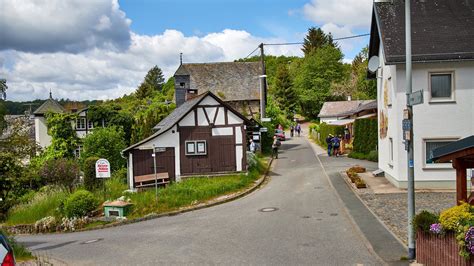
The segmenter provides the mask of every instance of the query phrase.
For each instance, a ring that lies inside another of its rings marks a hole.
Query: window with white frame
[[[93,121],[89,120],[88,121],[88,129],[93,129],[94,125]]]
[[[80,158],[81,153],[82,149],[82,145],[80,145],[75,149],[74,154],[76,158]]]
[[[79,117],[81,118],[77,118],[76,123],[76,129],[86,129],[86,120],[87,119],[83,118]]]
[[[430,92],[430,96],[432,101],[454,100],[454,72],[434,72],[429,74]]]
[[[393,160],[394,156],[393,151],[393,138],[389,138],[389,164],[393,164]]]
[[[433,159],[432,161],[433,155],[433,150],[444,146],[453,142],[457,140],[458,139],[425,139],[424,141],[425,159],[425,163],[427,166],[432,165],[440,165],[440,163],[436,163]]]
[[[185,154],[188,155],[207,155],[207,142],[204,140],[195,140],[191,141],[186,141],[185,144]]]

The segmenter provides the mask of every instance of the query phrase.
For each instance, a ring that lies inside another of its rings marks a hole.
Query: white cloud
[[[324,0],[313,0],[309,3],[304,5],[303,9],[303,13],[305,17],[319,24],[333,23],[337,25],[343,25],[353,27],[368,27],[370,23],[372,8],[371,10],[373,0],[334,0],[330,1]]]
[[[0,50],[9,49],[30,52],[49,52],[66,51],[75,53],[98,47],[105,47],[109,49],[123,49],[129,46],[130,40],[129,26],[131,22],[120,9],[117,0],[100,1],[92,0],[31,0],[13,1],[1,0],[0,5]]]
[[[199,62],[232,61],[246,56],[262,42],[268,43],[285,41],[278,39],[267,39],[255,37],[245,31],[227,29],[221,32],[211,33],[201,38],[194,36],[185,36],[178,30],[166,30],[163,34],[151,36],[131,33],[131,43],[128,49],[124,51],[110,50],[103,48],[95,48],[77,54],[64,52],[48,53],[30,53],[15,51],[0,51],[0,58],[8,58],[15,63],[10,66],[0,65],[0,76],[5,76],[9,85],[8,98],[14,100],[22,100],[47,97],[50,88],[53,92],[54,97],[74,99],[106,99],[115,98],[134,91],[143,79],[146,73],[152,66],[157,65],[162,69],[166,77],[172,76],[179,64],[179,53],[183,52],[184,62]],[[301,55],[300,46],[271,46],[265,49],[267,54],[282,55]]]

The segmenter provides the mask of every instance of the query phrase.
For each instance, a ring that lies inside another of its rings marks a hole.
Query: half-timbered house
[[[133,189],[155,184],[155,180],[160,184],[166,184],[173,181],[180,181],[182,177],[200,175],[209,175],[232,172],[246,171],[246,125],[249,121],[242,115],[209,91],[185,102],[159,123],[155,128],[156,132],[149,137],[129,147],[122,152],[128,159],[128,179],[130,188]]]

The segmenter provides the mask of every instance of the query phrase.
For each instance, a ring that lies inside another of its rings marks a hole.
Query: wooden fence
[[[418,231],[416,241],[416,259],[418,263],[429,266],[443,266],[447,265],[460,266],[474,265],[474,261],[473,257],[466,259],[459,255],[459,246],[456,240],[454,233],[448,233],[443,236],[439,236],[432,234]]]

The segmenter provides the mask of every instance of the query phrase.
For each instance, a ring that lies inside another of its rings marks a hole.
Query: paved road
[[[331,187],[325,174],[306,138],[300,137],[283,143],[280,158],[275,162],[269,183],[259,190],[239,200],[213,207],[170,217],[166,217],[107,229],[67,234],[43,235],[18,237],[19,241],[26,243],[33,251],[42,253],[74,265],[130,265],[173,264],[216,264],[329,265],[353,265],[357,264],[374,265],[383,264],[374,253],[367,248],[365,239],[353,225],[335,191]],[[274,207],[279,209],[273,212],[262,212],[258,210],[267,207]],[[95,239],[101,240],[87,244],[83,242]]]

